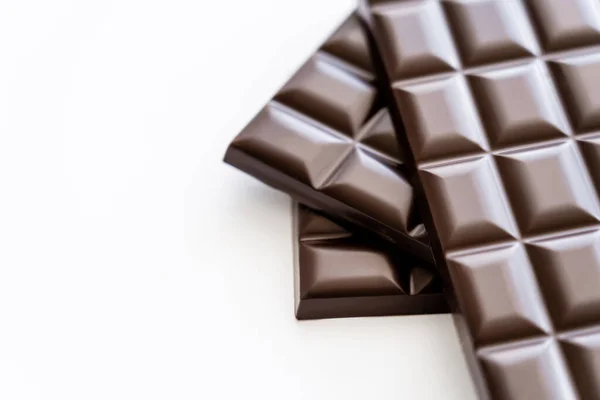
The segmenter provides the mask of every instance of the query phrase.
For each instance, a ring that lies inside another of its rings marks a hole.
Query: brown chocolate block
[[[437,264],[445,280],[464,348],[482,399],[600,399],[600,205],[598,195],[600,184],[600,2],[594,0],[368,1],[364,3],[365,20],[371,28],[394,99],[391,110],[400,141],[410,146],[409,165],[415,168],[420,180],[415,189],[424,196],[424,220],[432,241]]]
[[[296,315],[298,319],[311,319],[444,313],[449,311],[442,292],[441,280],[438,275],[421,266],[424,264],[408,254],[396,250],[381,241],[371,241],[353,234],[328,219],[301,205],[294,204],[294,232],[295,295]]]

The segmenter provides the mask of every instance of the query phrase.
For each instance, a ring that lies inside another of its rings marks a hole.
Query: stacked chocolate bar
[[[293,235],[295,244],[296,316],[301,319],[383,315],[395,315],[449,312],[442,294],[442,284],[434,265],[428,237],[415,206],[414,193],[387,108],[381,81],[377,80],[373,69],[367,35],[358,17],[354,14],[346,20],[233,141],[226,153],[225,161],[276,188],[286,192],[305,206],[294,205],[295,220]]]
[[[304,318],[444,312],[442,288],[455,320],[481,399],[600,399],[600,0],[363,0],[359,17],[351,16],[232,143],[225,160],[318,211],[298,207],[295,228],[297,317]]]

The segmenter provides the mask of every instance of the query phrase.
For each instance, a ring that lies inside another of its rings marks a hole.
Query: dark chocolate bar
[[[417,192],[424,194],[425,220],[438,265],[448,286],[457,324],[481,399],[600,399],[600,168],[600,3],[596,0],[460,0],[456,1],[372,1],[364,6],[365,20],[371,27],[394,98],[391,108],[400,141],[410,144],[409,164],[418,170]]]
[[[323,216],[316,213],[305,206],[295,203],[294,208],[295,305],[296,317],[301,320],[308,319],[425,314],[432,314],[450,312],[442,292],[441,280],[438,275],[422,267],[423,262],[405,253],[392,250],[381,241],[358,237]]]
[[[347,227],[356,225],[365,227],[387,239],[398,243],[411,253],[432,262],[432,256],[426,233],[414,209],[413,188],[406,176],[388,112],[376,86],[366,37],[357,17],[353,15],[340,27],[311,59],[303,66],[233,141],[226,152],[225,161],[276,188],[288,193],[295,199],[313,208],[321,210]]]

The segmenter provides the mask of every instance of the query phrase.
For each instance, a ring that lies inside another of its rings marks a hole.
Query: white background
[[[473,389],[450,316],[376,318],[297,322],[293,316],[290,200],[221,162],[227,144],[352,9],[354,0],[0,0],[0,398],[5,399],[396,399],[474,399]]]

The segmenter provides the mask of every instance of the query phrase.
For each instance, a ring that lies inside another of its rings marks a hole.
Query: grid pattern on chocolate
[[[296,275],[296,300],[297,316],[302,319],[362,316],[419,314],[447,312],[448,308],[444,300],[439,276],[424,268],[412,256],[385,248],[372,241],[367,241],[358,237],[321,215],[302,205],[295,204],[294,228]]]
[[[426,234],[413,206],[413,189],[405,174],[403,160],[397,144],[389,115],[375,85],[366,38],[356,16],[351,16],[321,48],[288,82],[232,143],[231,147],[267,165],[295,181],[327,197],[343,203],[383,227],[386,233],[391,230],[395,233],[393,241],[400,239],[418,244],[420,250],[429,253]],[[322,204],[315,204],[333,215],[341,218]]]
[[[446,1],[427,0],[421,1],[372,1],[369,17],[411,148],[460,309],[468,325],[475,348],[470,348],[487,378],[487,396],[496,399],[569,398],[600,398],[600,208],[598,199],[600,154],[600,2],[589,0],[506,0]]]

